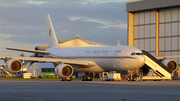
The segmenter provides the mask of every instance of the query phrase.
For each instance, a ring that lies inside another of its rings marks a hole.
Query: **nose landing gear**
[[[128,70],[128,81],[141,81],[143,80],[139,77],[141,76],[136,76],[132,73],[134,72],[130,70]],[[142,74],[141,73],[141,75],[142,75]]]
[[[128,70],[128,81],[132,81],[133,79],[133,72],[130,70]]]

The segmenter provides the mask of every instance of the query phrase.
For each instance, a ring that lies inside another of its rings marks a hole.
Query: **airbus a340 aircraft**
[[[27,52],[40,53],[48,54],[53,58],[49,58],[29,57],[14,57],[0,56],[0,58],[4,60],[6,63],[5,69],[10,72],[17,72],[21,69],[22,65],[23,64],[19,61],[22,60],[36,61],[45,62],[50,62],[54,63],[55,67],[55,74],[64,79],[71,77],[74,71],[80,72],[93,73],[98,73],[106,71],[126,71],[130,70],[130,71],[134,70],[138,70],[143,66],[145,62],[145,58],[141,50],[138,49],[134,47],[128,46],[112,46],[92,47],[80,47],[62,48],[58,43],[54,29],[49,15],[48,13],[46,16],[46,24],[47,30],[48,44],[49,48],[45,51],[29,50],[25,49],[9,48],[6,49],[21,51]],[[92,80],[92,77],[88,77],[88,75],[87,75],[83,78],[83,82],[85,80]]]

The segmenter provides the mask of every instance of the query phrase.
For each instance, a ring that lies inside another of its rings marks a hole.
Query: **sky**
[[[0,56],[18,56],[23,52],[8,51],[3,47],[12,47],[17,48],[30,49],[34,50],[35,46],[47,46],[47,36],[45,18],[45,14],[50,14],[51,19],[58,39],[67,39],[76,38],[76,35],[79,34],[79,38],[88,39],[95,42],[101,42],[108,45],[117,45],[117,40],[119,40],[121,45],[127,45],[127,19],[126,4],[130,0],[0,0]],[[25,53],[25,56],[29,56],[30,54]]]

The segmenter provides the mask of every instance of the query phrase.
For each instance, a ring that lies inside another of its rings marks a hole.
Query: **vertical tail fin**
[[[49,48],[60,48],[60,46],[57,40],[57,38],[52,24],[49,14],[46,14],[45,16],[46,22],[47,34],[48,40],[48,44]]]

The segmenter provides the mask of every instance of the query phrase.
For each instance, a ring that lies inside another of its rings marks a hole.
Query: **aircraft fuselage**
[[[144,63],[145,59],[143,53],[142,55],[142,51],[134,47],[128,46],[107,46],[103,47],[81,47],[63,48],[49,48],[48,51],[49,51],[51,56],[55,58],[66,59],[82,59],[95,62],[97,64],[97,68],[101,67],[101,71],[99,68],[99,71],[97,69],[97,72],[101,72],[106,71],[122,71],[133,70],[138,69],[144,65]],[[133,52],[134,54],[134,55],[132,54]]]

